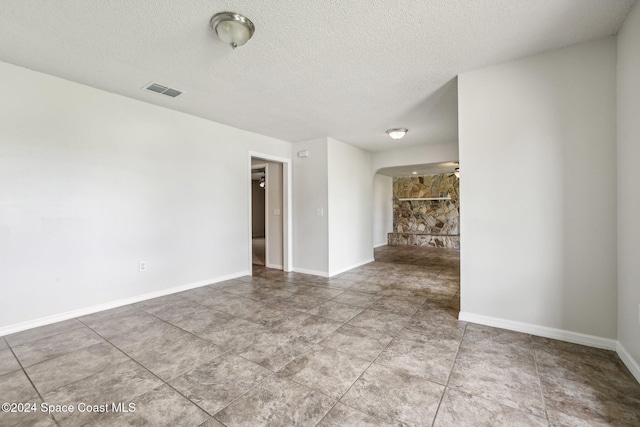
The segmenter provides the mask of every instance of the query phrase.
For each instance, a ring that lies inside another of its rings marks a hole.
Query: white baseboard
[[[617,344],[616,351],[618,355],[623,362],[639,383],[640,381],[640,365],[631,355],[622,344],[618,340]]]
[[[329,277],[329,274],[326,272],[319,271],[301,268],[295,267],[293,269],[294,272],[305,274],[314,275],[324,277]]]
[[[283,268],[283,266],[281,265],[279,265],[267,263],[266,266],[268,268],[278,269],[282,270]]]
[[[369,263],[375,261],[374,257],[366,260],[357,263],[348,267],[335,271],[330,271],[329,276],[330,277],[337,275],[350,270]]]
[[[332,277],[360,266],[374,261],[374,257],[366,260],[362,261],[348,267],[335,271],[331,271],[330,273],[319,271],[294,267],[292,270],[299,273],[308,274],[324,277]]]
[[[459,320],[520,332],[527,333],[538,336],[555,339],[572,343],[610,350],[616,350],[618,343],[616,340],[564,330],[548,327],[498,318],[464,312],[459,312]]]
[[[244,271],[215,278],[148,293],[95,305],[39,318],[2,327],[0,327],[0,336],[6,335],[74,318],[110,309],[143,301],[188,290],[248,275],[250,275],[250,271]]]

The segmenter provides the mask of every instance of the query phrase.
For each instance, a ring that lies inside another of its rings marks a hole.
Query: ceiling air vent
[[[176,97],[183,93],[183,92],[176,89],[167,87],[156,83],[150,83],[144,87],[144,89],[161,94],[172,97]]]

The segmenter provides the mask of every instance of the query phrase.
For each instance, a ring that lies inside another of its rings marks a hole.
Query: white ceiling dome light
[[[396,140],[403,138],[408,131],[407,129],[403,128],[393,128],[395,129],[390,129],[385,132],[393,139]]]
[[[255,31],[255,27],[251,20],[237,13],[231,12],[222,12],[216,14],[211,18],[210,23],[211,27],[222,41],[228,44],[234,49],[239,46],[243,45],[251,38]]]

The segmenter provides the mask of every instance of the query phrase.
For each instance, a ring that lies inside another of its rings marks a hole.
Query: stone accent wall
[[[397,178],[393,179],[393,225],[394,233],[389,233],[388,240],[388,245],[409,245],[459,248],[459,179],[453,174],[440,174]],[[452,200],[420,201],[400,201],[399,199],[412,198],[446,197],[448,194]]]
[[[426,246],[448,248],[460,248],[460,236],[443,236],[419,234],[403,233],[388,233],[388,245],[393,245]]]

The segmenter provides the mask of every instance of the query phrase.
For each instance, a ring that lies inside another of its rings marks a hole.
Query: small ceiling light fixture
[[[458,179],[460,176],[460,168],[455,168],[454,174]]]
[[[264,176],[260,178],[259,185],[260,188],[265,189],[266,185],[266,181]]]
[[[249,19],[237,13],[231,12],[222,12],[216,14],[211,18],[210,23],[211,27],[222,41],[230,45],[234,49],[239,46],[243,45],[251,38],[255,31],[255,26]]]
[[[403,138],[408,131],[407,129],[403,128],[393,128],[395,129],[390,129],[385,132],[393,139],[396,140]]]
[[[413,171],[412,173],[413,175],[417,175],[417,171]]]

